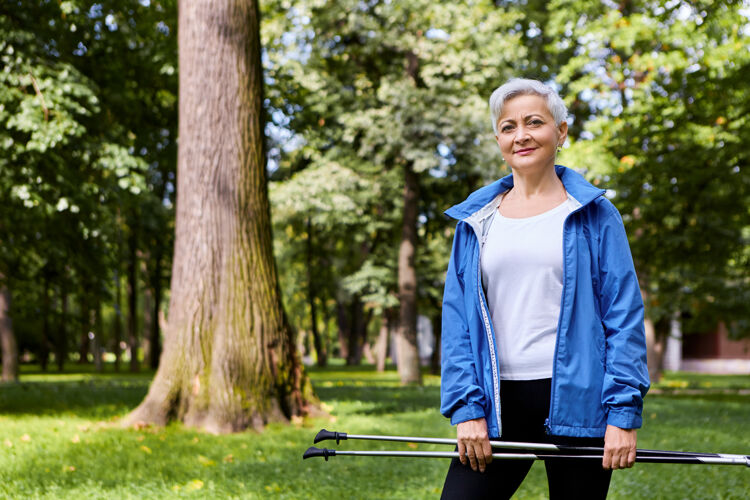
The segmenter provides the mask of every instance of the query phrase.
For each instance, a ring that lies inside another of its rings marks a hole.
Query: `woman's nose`
[[[515,143],[516,142],[523,142],[528,139],[528,132],[526,128],[522,126],[518,126],[514,138]]]

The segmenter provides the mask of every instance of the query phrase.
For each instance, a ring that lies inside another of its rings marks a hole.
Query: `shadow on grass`
[[[100,419],[109,418],[135,407],[145,397],[151,378],[143,377],[132,377],[124,378],[107,377],[100,379],[90,379],[63,381],[38,381],[3,384],[0,390],[0,414],[48,416],[60,414],[71,414],[84,418]]]
[[[357,385],[344,384],[331,387],[325,387],[315,386],[316,395],[323,401],[343,401],[360,403],[361,407],[356,412],[365,415],[374,415],[413,411],[420,411],[429,409],[438,410],[440,403],[440,394],[439,387],[386,387],[370,386],[364,387]]]

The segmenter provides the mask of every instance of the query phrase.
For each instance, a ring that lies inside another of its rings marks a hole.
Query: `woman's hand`
[[[636,446],[637,440],[636,429],[624,429],[611,425],[607,425],[605,436],[604,452],[602,465],[604,469],[611,469],[628,468],[632,467],[635,462],[636,456]]]
[[[478,470],[484,472],[487,464],[492,461],[492,450],[489,440],[486,421],[485,418],[478,418],[457,424],[457,438],[459,458],[462,464],[466,465],[468,456],[471,467],[474,471]]]

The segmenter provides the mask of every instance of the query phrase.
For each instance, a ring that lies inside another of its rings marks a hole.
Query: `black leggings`
[[[501,381],[501,399],[502,441],[543,442],[576,446],[603,446],[604,438],[570,438],[546,435],[544,423],[549,413],[551,379],[523,381]],[[488,464],[484,473],[473,471],[469,465],[463,466],[455,457],[451,462],[441,496],[441,500],[486,499],[510,499],[521,484],[533,464],[531,460],[508,460],[496,459]],[[600,460],[545,460],[550,499],[606,499],[612,472],[603,469]]]

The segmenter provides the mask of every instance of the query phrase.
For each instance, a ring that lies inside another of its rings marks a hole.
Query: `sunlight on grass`
[[[174,424],[164,428],[120,429],[117,421],[139,402],[148,389],[149,376],[80,373],[62,374],[24,373],[21,383],[0,386],[0,497],[5,498],[259,498],[421,499],[438,497],[448,464],[447,460],[349,457],[302,461],[300,457],[320,428],[360,434],[385,434],[454,437],[454,430],[439,413],[439,377],[425,376],[425,387],[400,387],[396,372],[377,373],[370,367],[334,366],[327,370],[310,369],[311,378],[330,418],[302,419],[294,425],[269,425],[263,433],[248,432],[225,436],[208,435]],[[643,448],[750,453],[750,437],[747,432],[750,397],[744,393],[708,393],[700,395],[663,394],[648,397],[638,444]],[[750,489],[750,472],[745,467],[652,465],[641,464],[630,470],[615,472],[610,495],[613,499],[744,498]],[[544,499],[547,495],[543,464],[537,463],[515,497],[519,499]],[[740,377],[725,382],[713,377],[675,374],[673,380],[687,380],[690,387],[750,388]],[[360,441],[343,441],[337,446],[332,441],[324,446],[341,449],[415,449],[413,445]],[[416,450],[437,450],[445,447],[418,444]]]

